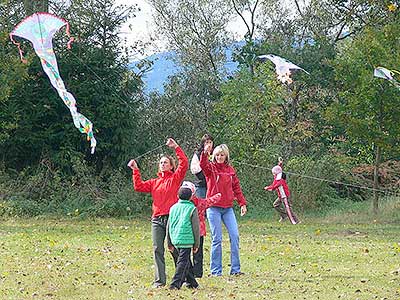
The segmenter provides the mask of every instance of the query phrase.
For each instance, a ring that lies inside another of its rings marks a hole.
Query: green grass
[[[0,299],[204,299],[400,299],[400,226],[395,224],[372,223],[344,224],[327,224],[325,219],[304,219],[302,224],[295,226],[269,221],[245,219],[240,220],[242,271],[247,274],[238,278],[227,275],[218,278],[206,277],[199,280],[200,288],[194,292],[183,287],[179,292],[166,289],[152,289],[153,269],[150,223],[145,217],[130,220],[99,219],[93,220],[71,220],[19,219],[2,221],[0,227]],[[229,274],[229,243],[224,230],[223,252],[224,274]],[[174,273],[171,257],[166,252],[167,274],[169,281]],[[205,272],[209,271],[209,236],[205,243]]]

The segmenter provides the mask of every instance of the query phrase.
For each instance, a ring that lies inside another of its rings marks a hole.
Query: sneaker
[[[200,286],[198,284],[196,285],[187,284],[186,287],[189,289],[196,289]]]
[[[229,275],[234,276],[238,276],[245,275],[245,273],[241,272],[235,272],[237,273],[232,273]]]
[[[170,285],[169,288],[169,290],[179,290],[179,288],[173,285]]]
[[[165,287],[165,284],[157,283],[155,283],[151,286],[154,288],[161,288]]]
[[[208,274],[208,277],[218,277],[222,276],[222,274]]]
[[[280,217],[279,222],[280,223],[284,222],[286,219],[287,218]]]

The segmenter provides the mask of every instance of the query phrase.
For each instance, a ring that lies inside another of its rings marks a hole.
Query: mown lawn
[[[240,221],[242,271],[247,274],[239,277],[225,276],[216,278],[207,276],[199,280],[200,288],[194,291],[183,288],[179,291],[151,288],[153,269],[150,223],[145,217],[129,220],[98,219],[94,220],[53,220],[21,219],[0,221],[0,299],[233,299],[376,299],[400,299],[400,226],[396,224],[321,224],[318,220],[306,221],[296,226],[276,222],[245,219]],[[224,273],[229,274],[229,242],[224,231]],[[210,240],[208,236],[205,243],[205,272],[208,273],[209,249]],[[167,275],[170,280],[174,272],[172,260],[167,253]]]

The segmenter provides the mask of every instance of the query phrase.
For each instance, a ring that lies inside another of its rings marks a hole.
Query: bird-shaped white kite
[[[393,85],[399,89],[400,89],[400,84],[394,77],[394,73],[396,73],[400,74],[400,72],[393,70],[389,70],[383,67],[378,67],[374,69],[374,76],[380,78],[386,79],[392,83]]]
[[[299,69],[304,71],[304,72],[308,74],[310,73],[306,71],[302,68],[283,58],[272,54],[267,54],[269,55],[261,55],[257,57],[264,62],[267,58],[268,59],[275,64],[275,68],[278,79],[279,80],[283,83],[287,83],[290,84],[294,81],[290,78],[291,73],[292,74],[291,70],[295,69]]]

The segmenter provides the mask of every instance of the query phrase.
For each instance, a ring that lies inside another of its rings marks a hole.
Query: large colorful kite
[[[395,76],[394,74],[396,73],[400,75],[400,72],[395,70],[389,70],[383,67],[378,67],[374,69],[374,76],[380,78],[386,79],[387,80],[392,84],[399,89],[400,89],[400,83],[393,77]]]
[[[51,83],[56,89],[59,95],[62,99],[64,103],[69,109],[72,116],[75,127],[82,133],[87,134],[87,139],[91,144],[91,154],[95,153],[96,141],[93,134],[93,126],[91,121],[77,111],[76,101],[73,95],[67,91],[59,72],[56,58],[53,50],[52,41],[55,33],[62,27],[66,25],[66,33],[70,37],[68,22],[52,14],[40,12],[32,15],[26,18],[18,24],[10,34],[11,39],[18,47],[22,61],[25,61],[20,47],[20,43],[16,42],[13,37],[16,36],[29,40],[33,45],[35,51],[40,59],[43,69],[49,78]],[[67,45],[70,50],[71,38]]]
[[[305,73],[310,74],[302,68],[283,58],[275,55],[269,54],[267,55],[261,55],[257,57],[264,62],[267,58],[268,59],[275,64],[275,70],[278,78],[282,83],[286,83],[290,84],[294,81],[290,78],[293,69],[298,69],[303,70]]]

